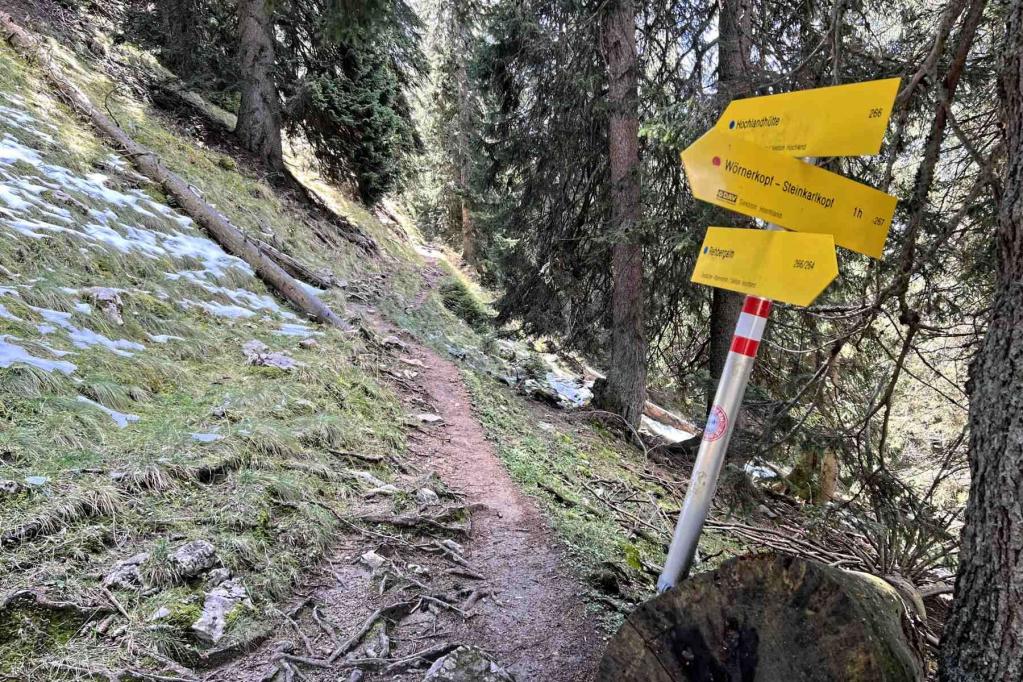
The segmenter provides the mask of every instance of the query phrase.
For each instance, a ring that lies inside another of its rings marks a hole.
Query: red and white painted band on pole
[[[751,357],[755,357],[762,337],[771,308],[771,301],[765,299],[748,296],[738,319],[730,351]]]
[[[711,504],[735,422],[772,305],[770,300],[747,295],[737,323],[730,350],[719,381],[713,405],[710,411],[686,495],[664,567],[658,581],[658,591],[663,592],[687,576],[695,556],[699,538]]]

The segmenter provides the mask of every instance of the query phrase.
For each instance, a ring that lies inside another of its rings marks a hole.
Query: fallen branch
[[[169,71],[157,66],[157,77],[153,79],[153,84],[156,91],[155,95],[162,95],[173,102],[161,102],[159,96],[153,98],[157,104],[165,104],[164,108],[170,108],[171,104],[182,106],[195,112],[202,116],[204,120],[215,125],[221,132],[230,133],[234,130],[237,121],[235,115],[209,102],[199,94],[189,89],[185,83]]]
[[[142,174],[161,187],[229,253],[240,258],[250,265],[258,276],[277,293],[314,319],[346,331],[350,329],[346,323],[317,297],[305,289],[280,266],[262,252],[258,246],[228,221],[226,217],[205,201],[180,177],[166,168],[154,152],[136,142],[109,116],[94,105],[86,94],[67,78],[41,47],[41,41],[17,24],[9,14],[0,11],[0,31],[7,42],[24,58],[37,61],[53,87],[72,108],[91,122],[96,129],[114,143]]]
[[[260,239],[249,237],[259,248],[262,252],[272,260],[291,276],[313,286],[325,289],[333,288],[338,286],[338,280],[328,271],[316,271],[295,258]]]
[[[948,583],[940,582],[919,589],[920,598],[927,598],[947,594],[952,594],[954,591],[954,585]]]
[[[100,588],[106,598],[126,620],[131,620],[127,612],[109,589],[102,585]]]

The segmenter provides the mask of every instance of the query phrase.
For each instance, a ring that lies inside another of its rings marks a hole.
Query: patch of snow
[[[36,151],[22,144],[16,139],[8,133],[5,133],[2,139],[0,139],[0,162],[6,165],[10,165],[20,161],[34,166],[38,166],[42,165],[43,161]]]
[[[126,357],[130,357],[134,354],[130,350],[140,351],[145,349],[145,345],[125,339],[119,339],[113,340],[92,330],[75,326],[71,321],[72,314],[54,310],[29,306],[51,324],[61,328],[68,332],[72,344],[76,347],[84,349],[96,345],[102,346],[114,353]],[[44,334],[53,333],[56,329],[47,325],[38,325],[39,332]],[[44,331],[44,327],[49,327],[48,331]]]
[[[6,368],[16,363],[24,364],[36,367],[47,372],[58,371],[68,375],[74,372],[78,368],[73,363],[59,360],[50,360],[31,355],[24,348],[8,341],[14,337],[0,335],[0,368]]]
[[[202,443],[210,443],[223,439],[222,435],[214,433],[190,433],[192,440]]]
[[[547,384],[557,393],[559,401],[573,407],[580,407],[590,402],[593,396],[592,391],[586,387],[584,381],[574,377],[562,376],[549,371],[546,375]]]
[[[171,340],[179,340],[184,341],[185,339],[183,337],[171,335],[163,334],[147,334],[148,338],[155,343],[164,344]]]
[[[12,313],[2,304],[0,304],[0,319],[6,319],[12,321],[21,321],[21,318],[17,317]]]
[[[221,276],[230,268],[236,268],[250,275],[254,274],[252,269],[241,259],[227,254],[219,245],[207,238],[189,235],[179,232],[175,232],[164,240],[163,245],[172,256],[181,258],[188,257],[196,258],[204,263],[206,269],[214,272],[217,276]]]
[[[47,163],[39,149],[40,129],[48,125],[31,114],[20,99],[6,98],[0,108],[0,115],[14,128],[0,137],[0,227],[12,231],[15,238],[44,239],[56,234],[69,235],[85,243],[78,250],[105,248],[146,257],[196,261],[202,268],[168,275],[171,279],[186,277],[223,301],[181,301],[183,308],[199,307],[216,316],[233,319],[248,319],[264,311],[288,322],[302,319],[282,307],[272,296],[219,285],[219,279],[234,272],[254,277],[254,271],[243,260],[229,254],[198,230],[192,220],[137,189],[118,188],[117,175],[133,173],[129,164],[112,154],[103,165],[111,175],[100,172],[82,173],[60,165]],[[51,334],[63,328],[78,348],[101,345],[125,357],[145,346],[123,339],[113,340],[87,329],[79,329],[65,313],[39,311],[46,324],[39,327],[41,333]],[[79,207],[87,196],[87,216],[84,220],[67,209],[70,202]],[[82,302],[74,306],[78,313],[91,315],[92,307]],[[154,342],[163,343],[175,337],[155,334]],[[284,325],[281,332],[299,335],[298,329]],[[35,169],[27,174],[15,164],[27,164]],[[1,308],[0,317],[13,319],[8,310]],[[322,293],[318,288],[302,285],[312,293]],[[139,224],[140,215],[151,219]],[[316,332],[302,330],[303,337]],[[0,228],[0,239],[6,235]]]
[[[128,414],[113,410],[97,402],[83,396],[78,396],[77,399],[80,402],[86,403],[99,409],[109,415],[120,429],[126,428],[128,424],[138,422],[140,418],[138,415]]]
[[[175,273],[164,273],[168,280],[175,281],[186,279],[196,284],[207,291],[225,296],[236,304],[255,310],[267,310],[273,312],[284,312],[272,297],[241,289],[234,289],[213,284],[206,280],[207,273],[218,277],[218,273],[212,270],[189,270]]]
[[[11,189],[4,185],[0,185],[0,202],[13,209],[19,211],[28,210],[34,207],[32,203],[21,198]]]
[[[73,355],[73,353],[69,351],[60,350],[53,347],[47,344],[40,342],[34,342],[39,346],[45,349],[56,357],[61,357],[69,355]]]
[[[652,419],[642,414],[640,431],[646,431],[662,438],[669,443],[678,443],[686,441],[696,437],[694,434],[678,429],[670,425]]]
[[[188,299],[184,299],[179,302],[182,307],[186,309],[194,307],[198,307],[202,308],[213,315],[233,319],[246,319],[257,315],[253,311],[239,306],[222,304],[213,302],[199,302]]]
[[[746,463],[743,470],[754,480],[762,480],[778,478],[778,474],[774,469],[751,462]]]
[[[19,219],[5,219],[2,223],[24,236],[35,239],[42,239],[47,236],[37,230],[42,230],[56,233],[73,231],[55,224],[32,219]]]
[[[307,337],[313,335],[322,335],[324,332],[315,331],[313,327],[307,325],[296,323],[285,323],[278,329],[274,333],[279,335]]]

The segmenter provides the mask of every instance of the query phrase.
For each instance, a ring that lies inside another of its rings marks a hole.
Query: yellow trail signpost
[[[731,101],[714,129],[726,134],[750,141],[775,152],[793,156],[852,156],[877,154],[881,147],[900,82],[899,77]]]
[[[834,241],[831,235],[716,227],[709,227],[692,276],[693,282],[802,306],[808,306],[834,279],[838,273]]]
[[[766,149],[751,142],[712,129],[681,154],[693,195],[698,199],[800,232],[833,234],[835,244],[880,259],[897,201],[893,196],[804,162]]]
[[[681,511],[657,587],[662,593],[688,574],[711,503],[739,409],[774,299],[807,307],[837,275],[835,244],[880,259],[894,214],[897,198],[792,157],[874,154],[879,151],[899,86],[899,79],[886,80],[732,101],[717,124],[681,154],[692,193],[698,199],[796,231],[792,232],[709,227],[691,279],[697,283],[747,293],[710,411]]]

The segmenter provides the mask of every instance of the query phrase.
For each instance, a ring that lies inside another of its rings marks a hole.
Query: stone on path
[[[491,659],[479,648],[472,646],[461,646],[450,653],[435,661],[424,677],[424,682],[514,682],[514,678],[510,674]]]
[[[202,613],[199,619],[190,627],[198,638],[210,644],[216,644],[223,636],[227,628],[227,622],[233,611],[238,608],[252,606],[245,588],[238,579],[232,579],[222,583],[206,593]]]
[[[192,578],[214,567],[218,561],[214,546],[206,540],[194,540],[183,545],[173,552],[170,557],[170,561],[175,565],[181,577],[186,578]]]

